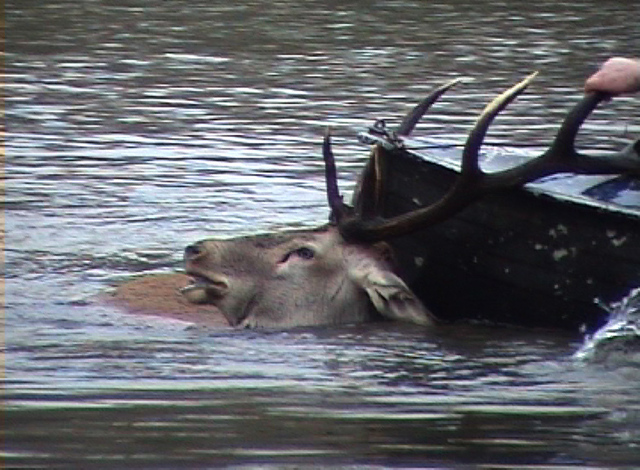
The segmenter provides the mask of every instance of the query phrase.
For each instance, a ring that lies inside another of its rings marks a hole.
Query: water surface
[[[635,468],[640,460],[640,394],[636,367],[610,368],[582,363],[571,358],[583,339],[558,333],[469,326],[426,331],[387,325],[278,332],[219,331],[173,321],[127,315],[87,300],[136,273],[178,268],[183,247],[196,239],[320,224],[326,220],[320,141],[326,125],[333,129],[343,191],[349,192],[368,152],[354,140],[356,132],[381,117],[393,123],[432,88],[457,75],[474,79],[444,98],[416,132],[462,141],[479,110],[497,93],[534,70],[542,71],[529,91],[495,122],[489,137],[492,141],[543,147],[552,137],[565,111],[579,99],[582,82],[606,57],[639,53],[638,7],[625,1],[534,2],[441,1],[431,2],[235,2],[37,1],[10,0],[6,5],[5,104],[6,129],[5,268],[6,462],[13,466],[60,468],[202,468],[226,465],[276,467],[284,465],[463,468],[502,464],[520,469],[525,464],[564,468]],[[638,99],[630,96],[604,105],[585,126],[579,142],[594,151],[611,151],[640,133]]]

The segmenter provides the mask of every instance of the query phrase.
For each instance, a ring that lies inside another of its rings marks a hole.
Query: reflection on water
[[[127,316],[86,300],[135,272],[177,267],[183,246],[198,238],[318,224],[326,219],[319,140],[327,124],[333,127],[344,189],[350,189],[367,153],[355,140],[356,131],[382,117],[394,122],[433,86],[460,74],[475,79],[444,98],[416,132],[462,140],[478,111],[497,92],[536,68],[543,72],[532,87],[492,128],[490,140],[542,146],[550,139],[564,113],[580,96],[580,84],[599,62],[613,54],[637,55],[640,43],[629,2],[584,0],[577,2],[332,2],[174,2],[22,1],[7,2],[6,93],[6,391],[7,452],[9,464],[66,468],[304,464],[463,467],[482,463],[533,464],[568,467],[633,467],[638,460],[640,409],[636,368],[608,369],[572,361],[580,339],[549,333],[463,327],[424,332],[391,325],[269,333],[213,331],[176,322]],[[582,145],[608,151],[640,132],[637,98],[622,98],[603,106],[584,127]]]
[[[576,343],[563,337],[541,338],[539,334],[472,327],[445,328],[435,332],[416,332],[413,327],[353,327],[282,332],[218,332],[158,320],[130,319],[122,328],[128,339],[110,337],[109,313],[103,312],[103,325],[59,325],[58,329],[85,331],[84,337],[70,334],[66,345],[50,338],[15,350],[16,359],[28,354],[33,368],[12,374],[9,396],[10,449],[28,453],[31,462],[51,462],[74,466],[98,458],[102,468],[120,468],[124,458],[127,464],[185,466],[277,462],[367,463],[385,465],[415,465],[428,459],[446,465],[483,461],[513,464],[555,462],[576,467],[606,451],[608,463],[632,464],[637,455],[632,445],[638,441],[637,382],[628,376],[583,369],[568,358]],[[610,429],[623,425],[628,432],[612,433]],[[630,407],[612,411],[612,403]],[[603,388],[612,392],[603,397]]]

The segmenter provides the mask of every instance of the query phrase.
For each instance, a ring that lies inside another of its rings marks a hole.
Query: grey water
[[[582,81],[610,55],[637,56],[640,50],[639,5],[624,1],[350,1],[182,1],[10,0],[5,3],[5,261],[3,461],[7,468],[467,468],[637,468],[640,464],[640,367],[629,363],[618,367],[574,357],[585,341],[580,335],[499,327],[462,325],[430,331],[389,324],[262,332],[216,330],[172,320],[130,315],[91,299],[137,273],[179,268],[183,246],[197,239],[316,225],[327,221],[320,143],[326,126],[332,126],[343,191],[349,193],[368,153],[354,135],[380,117],[394,123],[432,88],[458,75],[469,79],[440,102],[415,132],[462,142],[480,109],[496,94],[536,69],[541,72],[530,89],[497,120],[488,137],[493,142],[545,149],[567,109],[580,98]],[[602,106],[584,126],[579,144],[593,151],[611,152],[640,134],[640,105],[637,97],[622,97]]]

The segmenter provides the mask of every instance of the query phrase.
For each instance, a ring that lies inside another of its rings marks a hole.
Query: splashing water
[[[609,306],[610,316],[608,321],[602,328],[592,335],[586,338],[583,345],[574,355],[576,359],[586,362],[604,365],[610,367],[616,367],[631,366],[640,367],[640,287],[633,290],[622,300]]]

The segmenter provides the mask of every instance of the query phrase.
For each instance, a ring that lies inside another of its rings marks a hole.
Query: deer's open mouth
[[[226,281],[213,277],[191,272],[186,272],[192,279],[190,284],[180,289],[180,293],[186,297],[190,302],[199,304],[206,303],[211,303],[212,300],[223,297],[228,290],[228,285]]]
[[[188,273],[191,277],[191,281],[188,285],[181,289],[181,291],[186,291],[199,288],[203,288],[212,283],[206,277],[192,274]]]
[[[207,287],[207,283],[204,278],[200,278],[192,277],[190,284],[178,290],[189,302],[196,304],[203,304],[208,303]]]
[[[249,315],[255,303],[255,298],[250,298],[239,310],[239,315],[230,314],[227,310],[222,308],[221,301],[229,290],[229,283],[224,276],[216,274],[203,274],[190,271],[185,272],[191,277],[191,283],[180,289],[180,293],[190,302],[196,304],[206,304],[215,305],[225,317],[231,326],[236,327],[242,323]]]

